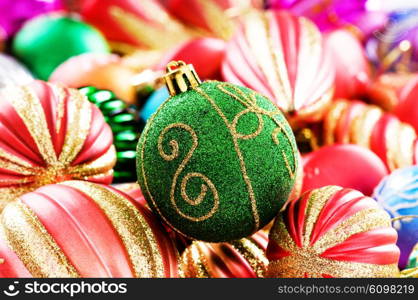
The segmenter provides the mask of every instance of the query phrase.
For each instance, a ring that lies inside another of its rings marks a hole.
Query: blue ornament
[[[402,268],[406,266],[410,254],[413,248],[418,242],[418,166],[405,168],[396,170],[384,178],[375,189],[373,197],[391,216],[394,219],[393,226],[398,232],[398,239],[397,244],[401,251],[399,266]]]
[[[168,98],[169,98],[169,94],[167,89],[166,87],[162,87],[151,94],[151,95],[146,101],[140,113],[140,118],[144,121],[146,122],[151,116],[151,115],[155,113],[159,106]]]

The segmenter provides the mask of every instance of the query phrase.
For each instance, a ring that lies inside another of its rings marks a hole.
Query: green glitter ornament
[[[172,62],[167,67],[166,82],[171,97],[163,103],[147,123],[138,143],[137,154],[137,167],[138,181],[146,199],[153,210],[175,230],[191,238],[211,242],[220,242],[243,238],[250,235],[270,222],[276,215],[287,199],[294,183],[298,160],[298,154],[294,137],[291,129],[281,112],[271,101],[250,89],[223,82],[211,81],[201,83],[192,66],[181,62]]]
[[[99,31],[86,23],[76,19],[55,14],[47,14],[36,18],[26,23],[24,27],[18,32],[14,39],[12,46],[12,52],[17,57],[29,68],[36,77],[43,80],[47,80],[56,67],[71,57],[84,53],[109,53],[110,50],[106,41]]]
[[[104,116],[105,120],[110,126],[113,133],[114,143],[117,154],[117,162],[114,168],[114,182],[116,183],[136,181],[136,170],[135,166],[136,152],[136,148],[140,133],[144,125],[140,121],[136,109],[127,106],[127,105],[124,101],[117,98],[114,93],[108,90],[101,90],[91,86],[87,86],[79,89],[88,99],[100,109]]]

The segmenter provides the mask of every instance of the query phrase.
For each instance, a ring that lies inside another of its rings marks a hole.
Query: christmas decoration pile
[[[418,71],[417,8],[383,9],[387,0],[296,0],[146,0],[136,1],[114,0],[17,0],[0,2],[0,277],[114,277],[179,278],[350,277],[418,277]]]

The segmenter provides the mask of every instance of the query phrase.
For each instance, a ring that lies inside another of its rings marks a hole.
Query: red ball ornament
[[[370,105],[360,101],[339,99],[333,102],[326,114],[323,121],[323,140],[325,145],[340,144],[356,144],[369,149],[379,156],[386,165],[390,171],[395,169],[413,165],[417,163],[418,153],[418,142],[417,135],[413,127],[406,123],[400,121],[395,115],[385,112],[380,108],[374,105]]]
[[[365,196],[360,192],[335,186],[328,186],[305,193],[298,201],[292,202],[284,212],[279,214],[270,232],[267,256],[270,262],[267,273],[267,277],[397,277],[399,273],[397,265],[400,251],[396,245],[397,233],[391,226],[390,216],[371,198]]]
[[[119,43],[153,49],[166,49],[188,39],[190,35],[180,23],[174,19],[160,3],[156,0],[129,1],[123,0],[79,0],[81,13],[85,20],[99,29],[105,35],[107,39],[117,44],[112,45],[117,48]]]
[[[324,37],[325,46],[332,59],[335,70],[335,87],[334,98],[352,98],[361,96],[365,94],[367,86],[370,80],[371,71],[365,52],[361,43],[350,31],[343,29],[339,29],[327,33]],[[342,51],[342,49],[349,49],[349,51]]]
[[[416,73],[384,73],[380,75],[369,85],[367,93],[367,97],[372,103],[376,104],[382,108],[387,111],[392,111],[397,108],[405,94],[408,94],[409,90],[413,85],[413,81],[418,77]]]
[[[174,61],[184,61],[193,65],[196,71],[202,79],[216,79],[220,77],[221,64],[224,57],[224,53],[226,48],[226,44],[224,40],[213,38],[199,38],[182,44],[167,52],[161,59],[155,69],[164,70],[169,62]]]
[[[314,121],[320,119],[332,98],[334,77],[334,68],[323,47],[321,34],[315,25],[306,18],[294,16],[286,12],[280,11],[262,11],[249,14],[242,20],[243,25],[227,46],[226,56],[222,68],[222,73],[225,80],[233,83],[251,88],[266,96],[279,106],[284,113],[291,119],[306,121]]]
[[[398,104],[394,110],[395,115],[397,115],[401,121],[408,123],[414,127],[418,133],[418,76],[416,76],[411,80],[410,80],[406,86],[401,90],[400,95],[400,100]]]
[[[99,109],[88,101],[83,95],[76,90],[65,88],[41,81],[35,81],[27,86],[10,86],[0,91],[1,108],[0,113],[0,210],[7,202],[24,193],[33,190],[43,185],[73,179],[86,180],[103,183],[110,183],[113,175],[112,169],[115,163],[116,158],[111,129],[106,123]]]
[[[249,237],[234,241],[221,243],[208,243],[200,241],[195,241],[183,252],[179,266],[180,276],[187,278],[251,278],[264,277],[267,268],[268,262],[265,252],[268,242],[268,238],[267,233],[262,230]]]
[[[166,235],[158,222],[149,210],[137,204],[128,196],[108,186],[80,181],[68,181],[61,183],[42,187],[33,192],[23,195],[4,209],[0,221],[1,234],[0,241],[0,257],[4,260],[0,267],[0,277],[177,277],[177,253],[171,241]]]
[[[363,147],[355,145],[333,145],[324,147],[316,151],[306,155],[303,161],[304,176],[303,183],[302,193],[314,189],[329,185],[337,185],[342,187],[355,189],[371,197],[373,190],[384,176],[388,175],[388,171],[385,165],[379,157],[371,151]]]

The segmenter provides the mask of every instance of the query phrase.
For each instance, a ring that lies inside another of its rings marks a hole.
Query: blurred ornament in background
[[[348,277],[352,278],[363,277],[396,277],[399,273],[397,265],[399,257],[399,250],[396,245],[397,233],[391,226],[391,221],[389,216],[372,198],[364,196],[361,192],[334,186],[326,186],[305,193],[296,201],[289,204],[285,211],[279,213],[269,234],[269,241],[266,253],[269,260],[269,265],[266,277],[280,278],[285,277],[295,277],[299,278],[308,277]]]
[[[140,112],[140,118],[145,122],[155,113],[162,103],[170,97],[169,93],[166,87],[165,86],[160,88],[151,94],[150,96],[145,102]]]
[[[0,54],[0,89],[8,85],[24,85],[29,83],[34,80],[32,75],[30,73],[25,67],[12,57],[5,54]]]
[[[393,171],[391,174],[384,178],[376,188],[373,195],[374,199],[388,212],[393,219],[393,227],[397,230],[398,234],[397,244],[400,249],[401,253],[399,264],[400,268],[404,268],[408,264],[408,259],[414,246],[418,243],[418,166],[414,166]]]
[[[119,97],[129,104],[136,104],[135,88],[132,82],[135,72],[128,67],[122,64],[120,57],[114,54],[100,53],[87,53],[72,57],[59,65],[51,75],[49,81],[59,83],[70,87],[77,88],[90,85],[102,89],[107,89],[113,91]]]
[[[210,35],[227,40],[231,38],[234,32],[236,24],[235,19],[247,13],[255,8],[259,9],[263,8],[263,1],[259,0],[207,0],[203,1],[199,0],[163,0],[163,2],[169,12],[183,22],[188,25],[198,29],[206,35]]]
[[[400,104],[402,95],[405,93],[405,90],[415,78],[418,78],[418,73],[400,72],[387,72],[389,73],[384,73],[378,76],[372,81],[368,87],[367,92],[366,99],[375,104],[376,104],[386,111],[393,111]]]
[[[268,262],[265,252],[268,242],[268,238],[267,233],[262,230],[249,237],[234,241],[221,243],[209,243],[198,241],[193,241],[191,245],[186,248],[181,257],[179,267],[179,271],[180,277],[189,278],[257,278],[264,277],[267,268]]]
[[[337,29],[339,30],[334,30],[324,35],[324,41],[327,52],[332,58],[335,69],[335,85],[334,98],[352,98],[359,97],[365,94],[367,86],[369,83],[371,75],[371,69],[362,45],[358,38],[348,31],[344,29]],[[349,49],[349,51],[342,51],[342,49]]]
[[[39,15],[54,11],[57,11],[63,8],[62,4],[63,0],[2,0],[0,3],[0,32],[3,28],[6,38],[10,37],[14,35],[22,26],[26,21],[30,19]]]
[[[329,55],[326,55],[321,34],[313,23],[306,18],[294,16],[286,12],[269,11],[262,12],[254,12],[245,16],[242,20],[243,25],[227,46],[226,57],[223,63],[222,72],[224,80],[253,89],[272,100],[282,111],[287,116],[291,123],[295,121],[318,121],[322,116],[325,109],[331,101],[333,93],[334,69]]]
[[[406,10],[395,12],[389,15],[389,19],[383,28],[375,32],[366,43],[366,48],[369,58],[376,66],[379,72],[388,71],[394,71],[411,72],[418,71],[418,9]]]
[[[226,48],[226,42],[220,39],[207,37],[196,39],[183,43],[167,52],[160,60],[157,66],[154,67],[155,69],[164,70],[167,64],[171,61],[175,61],[179,60],[186,61],[194,66],[196,72],[200,75],[202,79],[220,79],[220,74],[221,66]]]
[[[79,0],[80,12],[85,21],[97,27],[111,42],[113,50],[123,50],[125,44],[137,47],[141,47],[151,49],[167,49],[187,40],[192,36],[183,25],[173,18],[157,0],[125,1],[127,0]]]
[[[116,156],[117,160],[114,169],[114,183],[136,181],[136,148],[140,134],[144,125],[140,123],[137,110],[132,107],[128,107],[126,103],[116,97],[114,93],[108,90],[102,90],[92,86],[88,86],[79,89],[81,93],[87,97],[89,101],[96,105],[102,112],[105,120],[111,128],[113,135],[113,143],[116,149]]]
[[[77,19],[56,14],[46,14],[38,17],[26,23],[24,27],[17,33],[12,45],[12,53],[19,59],[30,69],[37,78],[47,80],[56,67],[71,57],[84,53],[108,53],[109,49],[106,41],[99,31],[87,24]]]
[[[1,109],[0,114],[0,210],[9,202],[24,193],[32,191],[37,188],[44,185],[73,179],[90,181],[109,184],[112,180],[113,173],[112,169],[116,162],[116,156],[111,129],[106,123],[100,110],[87,100],[79,91],[62,87],[41,81],[33,81],[29,85],[21,86],[9,86],[0,90]]]
[[[304,156],[303,161],[303,167],[304,173],[302,193],[313,189],[320,188],[327,185],[337,185],[346,188],[351,188],[359,191],[368,196],[372,196],[373,190],[384,176],[388,175],[388,171],[385,165],[379,157],[371,151],[363,147],[348,144],[346,145],[338,145],[326,146]]]
[[[394,110],[394,114],[398,116],[400,120],[409,124],[413,126],[418,133],[418,77],[415,73],[413,79],[409,81],[407,85],[403,88],[400,94],[400,99],[398,104]]]
[[[345,144],[355,144],[367,148],[371,150],[380,157],[390,171],[401,168],[417,164],[418,154],[418,145],[417,134],[412,126],[399,120],[395,115],[385,112],[377,106],[367,104],[361,101],[353,100],[338,99],[332,103],[325,116],[323,122],[323,142],[326,146],[340,143]]]
[[[43,186],[33,192],[22,195],[4,209],[0,219],[0,226],[2,234],[0,238],[0,254],[3,260],[0,270],[0,277],[40,277],[44,278],[59,277],[82,277],[105,278],[124,277],[147,278],[178,277],[177,259],[179,255],[168,235],[155,217],[147,208],[143,207],[128,196],[109,186],[79,181],[67,181],[62,183]]]
[[[358,34],[360,38],[366,37],[383,26],[387,20],[387,13],[380,11],[369,11],[367,7],[367,0],[352,0],[348,1],[336,0],[267,0],[267,7],[275,9],[284,9],[295,15],[302,16],[309,18],[318,26],[321,31],[331,30],[343,27],[347,28]]]

